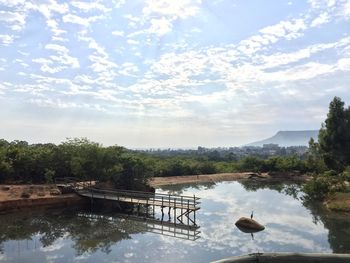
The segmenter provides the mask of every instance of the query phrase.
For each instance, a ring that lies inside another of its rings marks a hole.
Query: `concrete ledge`
[[[215,263],[258,263],[256,262],[263,263],[350,263],[350,254],[337,254],[315,253],[253,253],[248,255],[232,257],[212,262]]]

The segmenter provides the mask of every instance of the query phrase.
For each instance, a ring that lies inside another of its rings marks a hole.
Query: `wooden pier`
[[[164,218],[164,209],[168,209],[168,213],[169,222],[173,217],[173,224],[192,225],[196,226],[196,211],[200,209],[199,204],[199,198],[195,196],[190,196],[167,194],[147,192],[115,189],[103,189],[97,188],[86,182],[79,182],[74,178],[56,178],[56,185],[59,187],[68,187],[73,189],[78,194],[83,197],[90,198],[93,204],[93,200],[104,200],[115,201],[119,203],[126,203],[137,206],[138,211],[141,206],[147,207],[153,207],[153,214],[156,207],[160,208],[162,216],[162,221]]]

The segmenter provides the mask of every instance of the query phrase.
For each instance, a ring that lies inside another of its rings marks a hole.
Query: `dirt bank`
[[[339,212],[343,212],[350,213],[350,192],[338,192],[331,195],[325,200],[324,205],[329,209],[333,211]]]
[[[151,178],[148,182],[150,186],[155,187],[165,185],[183,184],[190,183],[218,182],[224,181],[247,180],[251,180],[274,181],[272,182],[279,181],[293,181],[302,182],[307,180],[308,176],[297,173],[262,173],[260,174],[256,173],[246,172],[244,173],[227,173],[213,174],[195,175],[183,176],[161,177],[157,177]]]
[[[77,204],[83,202],[82,198],[77,195],[73,193],[67,194],[62,194],[60,190],[54,185],[0,185],[0,213],[2,213],[21,209],[30,208],[36,206],[63,206]]]

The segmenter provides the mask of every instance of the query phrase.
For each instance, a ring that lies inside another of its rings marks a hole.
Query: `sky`
[[[73,137],[85,137],[105,145],[119,145],[131,148],[186,147],[228,147],[241,145],[271,136],[279,130],[296,130],[319,129],[326,116],[329,103],[334,96],[339,96],[349,105],[350,97],[350,0],[344,0],[172,0],[97,0],[93,1],[27,0],[0,0],[0,137],[10,141],[17,139],[32,142],[50,142],[59,143]]]

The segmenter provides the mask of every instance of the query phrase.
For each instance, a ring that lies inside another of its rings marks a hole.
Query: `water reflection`
[[[164,222],[160,225],[155,222],[145,221],[142,216],[136,220],[130,215],[118,215],[115,209],[105,210],[76,209],[48,210],[13,214],[0,216],[0,261],[13,262],[135,262],[207,262],[230,256],[256,252],[335,252],[339,253],[350,252],[350,216],[336,214],[326,211],[319,205],[301,200],[302,194],[298,185],[285,185],[262,183],[228,182],[214,184],[173,186],[163,187],[157,191],[189,195],[194,194],[202,198],[201,210],[197,213],[197,221],[201,228],[200,239],[198,233],[193,231],[190,239],[188,235],[192,230],[179,228],[173,229],[173,223]],[[253,240],[250,233],[245,233],[235,227],[235,222],[242,216],[249,216],[254,209],[254,217],[267,228],[263,232],[254,233]],[[154,214],[153,219],[161,218],[159,211]]]
[[[97,220],[86,217],[79,216],[79,209],[67,209],[63,210],[46,210],[39,212],[37,211],[33,214],[24,213],[14,215],[0,216],[0,230],[1,234],[0,239],[1,243],[11,240],[31,240],[33,236],[37,237],[38,243],[44,248],[52,246],[54,242],[62,238],[67,238],[67,235],[74,242],[73,246],[78,255],[88,252],[93,252],[101,249],[103,252],[110,253],[110,245],[125,239],[131,239],[130,235],[136,233],[144,232],[145,230],[142,226],[133,224],[128,220],[119,220],[118,225],[111,221],[106,217],[102,217]]]
[[[130,239],[132,235],[148,232],[189,240],[195,240],[199,238],[199,226],[191,226],[179,224],[175,224],[171,222],[157,220],[157,218],[144,214],[130,214],[116,213],[108,210],[92,211],[88,209],[74,208],[69,209],[35,211],[32,215],[27,212],[1,216],[0,219],[0,251],[3,252],[3,243],[10,240],[25,240],[27,244],[35,238],[35,247],[47,248],[51,246],[58,240],[64,238],[68,238],[74,242],[72,246],[78,255],[86,253],[93,253],[99,250],[107,254],[111,252],[111,246],[123,240]]]
[[[234,239],[239,245],[249,241],[246,236],[239,240],[233,237],[234,232],[224,235],[225,231],[224,228],[228,226],[227,221],[232,220],[228,215],[239,217],[247,215],[250,209],[257,210],[261,220],[267,227],[266,233],[259,235],[257,241],[255,236],[255,243],[250,245],[247,252],[265,251],[278,251],[323,252],[331,251],[335,253],[350,253],[350,216],[325,210],[322,205],[304,200],[300,184],[291,183],[287,184],[274,183],[263,181],[245,181],[213,184],[209,184],[216,191],[205,193],[199,193],[207,199],[206,205],[210,207],[217,207],[220,209],[210,209],[204,212],[208,219],[207,221],[215,220],[217,225],[226,226],[222,228],[212,225],[212,232],[205,236],[208,233],[203,233],[204,238],[212,241],[217,240],[217,243],[210,244],[214,247],[218,247],[225,242],[232,242]],[[189,186],[178,187],[168,186],[164,187],[162,191],[166,191],[186,193],[186,190],[191,192],[199,187],[197,184],[196,188]],[[242,191],[238,185],[241,185],[245,191]],[[210,227],[207,222],[206,228]],[[222,214],[221,211],[227,211]],[[268,247],[275,248],[272,250]],[[206,185],[202,187],[205,189]]]

